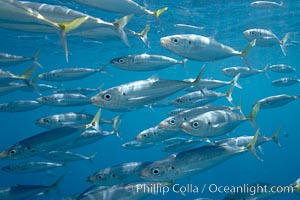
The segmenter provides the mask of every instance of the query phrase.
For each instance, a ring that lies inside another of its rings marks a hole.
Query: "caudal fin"
[[[124,30],[124,28],[127,24],[132,18],[134,15],[132,14],[130,15],[124,16],[124,17],[118,20],[113,23],[119,36],[125,44],[129,47],[130,47],[130,45],[126,34]]]
[[[281,50],[284,56],[286,56],[286,43],[289,38],[290,34],[290,32],[286,33],[282,40],[281,39],[280,44]]]
[[[246,148],[247,148],[249,152],[253,154],[258,160],[262,161],[262,160],[257,153],[255,149],[257,139],[260,132],[260,129],[258,129],[255,134],[253,138],[247,146]]]
[[[238,89],[242,89],[242,86],[237,82],[240,76],[240,73],[236,75],[230,82],[230,84],[234,86],[235,87],[240,88]]]
[[[278,134],[279,136],[280,129],[277,129],[277,130],[271,138],[271,140],[275,142],[280,148],[281,146],[281,145],[278,139]]]
[[[41,50],[40,49],[36,51],[32,58],[33,62],[41,68],[42,68],[42,66],[38,61],[38,57],[39,55]]]
[[[251,121],[252,126],[256,128],[257,126],[255,120],[258,112],[260,108],[260,104],[258,103],[256,103],[253,107],[251,112],[246,118]]]
[[[87,15],[86,17],[79,18],[69,22],[65,22],[61,23],[52,22],[52,23],[59,31],[59,35],[62,42],[63,47],[65,52],[66,61],[68,62],[68,57],[69,53],[66,38],[66,34],[71,31],[77,28],[78,27],[88,19]]]
[[[229,102],[233,105],[234,105],[232,97],[232,93],[234,88],[234,85],[231,85],[227,91],[226,93],[226,97]]]
[[[161,21],[159,20],[159,16],[163,13],[168,9],[168,7],[164,7],[160,9],[159,9],[154,12],[154,16],[157,22],[161,25]]]
[[[250,63],[247,57],[248,53],[249,53],[253,46],[255,46],[256,43],[256,39],[255,39],[251,41],[244,49],[241,53],[241,55],[246,64],[249,68],[252,68]]]
[[[92,127],[92,128],[96,130],[100,133],[102,131],[99,125],[99,121],[101,116],[101,110],[102,112],[101,107],[95,115],[93,119],[90,123],[85,125],[86,130],[87,129]]]

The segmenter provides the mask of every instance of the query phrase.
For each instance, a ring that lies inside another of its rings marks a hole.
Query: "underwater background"
[[[283,56],[279,45],[268,47],[253,47],[248,56],[251,65],[255,68],[262,69],[268,64],[287,64],[296,68],[296,73],[290,74],[281,74],[268,71],[267,76],[263,73],[247,78],[241,78],[237,81],[243,88],[235,88],[233,92],[234,105],[241,103],[243,113],[249,114],[254,102],[265,97],[279,94],[300,95],[300,84],[287,87],[275,87],[271,84],[272,80],[282,77],[300,77],[299,58],[300,49],[298,32],[300,28],[300,1],[294,0],[284,1],[284,8],[258,9],[250,6],[251,1],[243,0],[212,0],[208,1],[196,0],[181,0],[177,1],[161,0],[147,0],[147,9],[156,10],[163,7],[168,7],[167,11],[160,16],[161,27],[152,16],[142,15],[133,17],[126,27],[137,32],[141,31],[147,23],[151,25],[148,37],[150,44],[150,49],[138,37],[129,37],[130,47],[126,46],[120,39],[110,40],[89,39],[73,36],[67,36],[68,46],[70,54],[68,63],[66,63],[64,52],[57,34],[34,33],[8,30],[0,28],[0,51],[16,55],[32,56],[36,50],[40,49],[41,53],[38,59],[43,67],[35,70],[35,74],[66,67],[78,67],[99,68],[107,64],[112,59],[124,55],[145,53],[163,55],[182,60],[183,58],[161,47],[159,41],[161,37],[176,34],[192,33],[214,38],[218,41],[232,47],[237,50],[242,50],[249,42],[243,35],[243,31],[253,28],[261,28],[270,30],[281,39],[288,32],[292,33],[287,46],[287,55]],[[192,184],[201,187],[205,184],[228,185],[238,185],[262,182],[285,186],[290,184],[300,176],[299,171],[300,158],[299,153],[299,125],[300,103],[298,99],[290,104],[272,109],[260,110],[256,119],[257,125],[260,129],[262,135],[271,136],[280,127],[279,140],[283,147],[279,147],[274,143],[268,143],[263,145],[262,161],[257,160],[252,154],[246,153],[234,157],[219,165],[187,179],[176,181],[181,185]],[[170,106],[137,109],[123,114],[119,132],[122,139],[113,135],[105,138],[93,144],[73,150],[85,155],[89,155],[99,152],[92,162],[84,160],[70,163],[62,169],[54,169],[52,175],[42,172],[31,174],[11,174],[0,170],[0,187],[21,184],[37,184],[48,185],[53,183],[60,175],[65,175],[63,182],[59,186],[60,196],[66,196],[80,192],[92,185],[85,181],[87,176],[102,168],[133,161],[154,161],[170,155],[160,150],[162,146],[157,146],[146,149],[132,150],[124,149],[121,145],[126,142],[133,140],[138,133],[157,124],[168,116],[165,114],[176,107]],[[182,80],[188,78],[195,78],[201,68],[205,64],[205,69],[203,77],[228,81],[232,79],[222,74],[221,69],[233,66],[244,66],[244,61],[238,56],[217,61],[205,62],[189,60],[187,64],[187,72],[180,64],[169,68],[153,72],[145,72],[125,71],[109,65],[106,68],[107,73],[99,73],[81,80],[52,84],[58,87],[88,87],[105,89],[132,81],[146,79],[155,74],[159,77],[166,79]],[[0,149],[4,149],[16,142],[46,130],[35,124],[36,119],[50,115],[67,112],[79,112],[96,113],[99,107],[92,105],[72,107],[56,107],[44,106],[32,111],[12,113],[0,113],[1,125],[1,132]],[[114,21],[123,15],[93,9],[76,3],[72,1],[58,0],[49,1],[44,0],[39,2],[65,6],[100,18],[106,21]],[[146,199],[184,199],[207,198],[222,199],[226,194],[206,192],[202,193],[186,193],[186,197],[171,192],[163,196],[161,195],[150,196]],[[16,100],[34,99],[41,97],[39,93],[18,91],[7,95],[0,96],[0,103]],[[244,135],[254,135],[256,130],[249,122],[245,122],[230,133],[218,138],[233,137]],[[21,75],[31,64],[26,63],[3,69]],[[101,116],[106,119],[111,119],[120,113],[103,109]],[[299,199],[299,196],[291,194],[281,194],[271,199]],[[0,160],[0,167],[10,164],[16,161]],[[214,104],[223,105],[230,105],[225,99],[220,99]],[[173,24],[186,24],[199,27],[195,28],[179,26]],[[167,99],[172,99],[185,93],[184,90]],[[103,125],[102,129],[111,129],[111,125]],[[225,92],[228,87],[223,87],[217,91]],[[45,91],[42,95],[51,94],[51,91]],[[142,5],[143,1],[136,1]],[[54,199],[59,198],[56,193]]]

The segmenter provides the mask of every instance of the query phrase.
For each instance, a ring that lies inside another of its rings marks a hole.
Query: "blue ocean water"
[[[147,53],[165,55],[179,60],[183,58],[163,48],[159,42],[160,37],[176,34],[192,33],[214,38],[221,43],[228,45],[237,50],[241,50],[249,43],[243,35],[243,31],[252,28],[261,28],[271,30],[281,39],[287,32],[291,32],[287,47],[287,56],[283,55],[278,44],[271,47],[253,47],[248,56],[249,60],[253,67],[263,69],[266,64],[287,64],[297,68],[296,74],[280,74],[268,71],[268,76],[262,74],[237,80],[244,89],[234,89],[233,94],[234,103],[238,104],[241,100],[242,111],[247,114],[251,111],[252,105],[255,101],[268,96],[280,94],[300,95],[300,84],[281,88],[272,86],[271,81],[281,77],[299,77],[299,57],[300,1],[284,0],[284,8],[275,8],[259,9],[250,6],[251,1],[244,0],[204,1],[189,0],[179,1],[162,1],[146,0],[147,8],[154,10],[164,7],[168,7],[167,11],[160,16],[161,25],[151,16],[142,15],[133,17],[126,27],[137,32],[141,31],[146,24],[150,24],[151,28],[148,35],[151,47],[147,48],[139,38],[129,37],[130,47],[126,46],[120,39],[110,40],[89,39],[75,36],[67,36],[68,46],[70,54],[67,64],[64,53],[58,34],[33,33],[29,32],[0,29],[1,41],[0,51],[17,55],[32,56],[37,49],[42,49],[38,60],[44,68],[37,68],[35,74],[66,67],[81,67],[96,68],[105,65],[112,59],[123,55]],[[298,133],[300,104],[299,99],[291,103],[282,107],[259,111],[256,121],[262,135],[271,136],[279,127],[281,148],[273,143],[263,145],[262,161],[257,160],[252,154],[246,153],[234,157],[219,165],[194,176],[178,181],[180,185],[185,186],[191,184],[199,188],[199,192],[189,192],[184,196],[171,192],[164,195],[159,194],[146,199],[184,199],[207,198],[222,199],[226,194],[222,192],[212,192],[207,189],[201,191],[204,185],[230,186],[266,182],[276,185],[287,186],[300,177],[299,170],[300,159],[298,152],[300,137]],[[130,150],[122,148],[123,143],[133,140],[138,133],[155,125],[167,117],[166,113],[175,107],[165,107],[143,108],[124,113],[120,130],[122,140],[114,136],[110,136],[93,144],[75,150],[76,152],[88,155],[98,152],[93,162],[81,161],[70,163],[63,169],[53,170],[52,176],[46,173],[26,174],[12,174],[0,171],[0,187],[21,184],[41,184],[48,185],[54,182],[59,176],[64,175],[64,180],[59,186],[61,197],[81,192],[91,185],[86,181],[86,177],[99,169],[131,161],[154,161],[165,157],[170,154],[160,151],[161,146],[138,150]],[[96,74],[90,77],[77,81],[53,84],[59,87],[89,87],[105,89],[132,81],[146,79],[154,74],[162,78],[180,80],[196,77],[201,67],[205,64],[204,77],[223,80],[231,80],[221,73],[221,68],[246,65],[240,57],[232,57],[222,60],[209,62],[187,61],[187,72],[179,65],[155,72],[138,72],[121,70],[110,65],[106,68],[107,73]],[[36,119],[53,114],[68,112],[79,112],[96,113],[98,108],[92,105],[76,107],[56,107],[44,106],[36,110],[16,113],[0,113],[1,119],[1,131],[0,150],[4,149],[23,139],[39,133],[46,130],[35,124]],[[44,0],[39,2],[65,6],[100,18],[111,23],[123,15],[93,9],[76,3],[72,1],[58,0],[49,1]],[[0,97],[0,102],[5,103],[13,100],[36,99],[41,94],[17,91],[17,92]],[[254,134],[256,130],[250,123],[246,122],[224,137],[229,137]],[[6,69],[16,74],[22,74],[31,64],[26,63],[10,67]],[[103,109],[102,116],[106,119],[110,119],[121,113]],[[298,195],[284,193],[271,199],[299,199]],[[0,160],[0,167],[16,162],[7,160]],[[198,29],[179,26],[173,24],[184,24],[202,27]],[[216,104],[229,105],[227,100],[217,100]],[[225,93],[227,87],[218,90]],[[181,92],[171,98],[185,94]],[[50,90],[41,95],[51,94]],[[104,130],[112,127],[104,125]],[[57,194],[53,194],[54,198],[59,198]],[[142,5],[143,1],[136,1]]]

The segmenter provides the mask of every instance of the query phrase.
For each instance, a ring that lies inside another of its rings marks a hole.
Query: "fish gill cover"
[[[207,1],[185,0],[178,1],[130,0],[98,0],[84,1],[42,0],[26,2],[12,0],[0,0],[0,104],[1,126],[0,155],[0,199],[178,199],[299,199],[299,188],[296,181],[299,177],[300,158],[297,151],[300,138],[299,133],[299,57],[300,1],[271,2],[267,1]],[[230,102],[224,98],[212,99],[204,94],[211,89],[230,98]],[[180,97],[196,90],[199,96],[192,95],[183,102]],[[199,101],[209,103],[200,109]],[[282,83],[276,84],[271,82],[282,78]],[[183,103],[188,107],[176,110]],[[264,186],[265,191],[260,191],[257,186]],[[62,167],[50,168],[57,163]]]

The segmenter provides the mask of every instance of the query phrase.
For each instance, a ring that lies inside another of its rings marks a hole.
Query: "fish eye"
[[[116,176],[113,172],[111,176],[114,178],[116,177]]]
[[[101,180],[103,178],[102,175],[97,175],[96,178],[97,180]]]
[[[199,122],[195,121],[193,122],[192,123],[192,127],[196,129],[199,127]]]
[[[210,125],[211,125],[211,121],[208,121],[207,124]]]
[[[147,136],[147,134],[142,134],[142,135],[145,139]]]
[[[154,168],[151,170],[153,175],[159,175],[159,171],[160,172],[158,168]]]
[[[125,61],[123,58],[121,58],[117,61],[122,64],[126,62]]]
[[[103,95],[103,97],[106,101],[110,101],[111,99],[111,95],[108,93],[107,93]]]
[[[175,119],[170,119],[169,122],[172,126],[173,125],[175,124]]]
[[[45,123],[49,123],[50,121],[50,120],[46,118],[47,119],[43,119],[44,124]]]
[[[184,101],[180,98],[179,98],[175,100],[179,103],[182,103]]]
[[[178,43],[178,39],[176,38],[175,37],[172,41],[174,42],[172,43]]]
[[[14,155],[16,152],[16,150],[10,150],[9,153],[10,155]]]
[[[251,36],[252,35],[255,35],[255,32],[254,31],[250,31]]]

